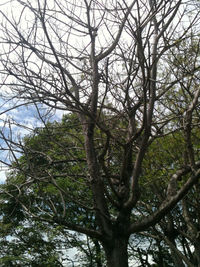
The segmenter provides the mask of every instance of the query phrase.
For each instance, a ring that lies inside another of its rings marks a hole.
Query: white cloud
[[[0,168],[0,184],[5,183],[6,177],[6,171],[5,170],[1,170]]]

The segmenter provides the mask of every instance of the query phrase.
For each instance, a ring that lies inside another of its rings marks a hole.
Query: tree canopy
[[[175,266],[186,263],[191,244],[188,238],[189,232],[197,233],[195,222],[188,219],[189,210],[186,195],[191,189],[194,194],[200,177],[199,144],[199,15],[197,2],[160,0],[156,1],[94,1],[77,1],[43,0],[25,1],[18,0],[7,2],[1,11],[0,38],[1,83],[2,87],[1,98],[2,103],[3,125],[0,132],[2,157],[1,162],[10,168],[6,183],[1,187],[2,218],[6,220],[3,224],[9,234],[9,218],[16,224],[19,238],[22,221],[22,230],[26,231],[45,246],[51,243],[50,232],[55,230],[54,242],[65,234],[67,240],[72,232],[85,235],[97,250],[103,249],[107,266],[127,267],[131,245],[136,248],[135,242],[140,237],[151,238],[159,251],[170,253]],[[15,114],[20,107],[35,113],[39,127],[31,127]],[[63,264],[52,244],[50,248],[54,252],[51,264]],[[61,121],[50,122],[50,117],[60,113],[65,113]],[[185,234],[177,221],[181,216],[188,228]],[[143,266],[144,254],[139,247],[137,257]],[[26,137],[20,137],[19,133],[23,128],[30,132]],[[181,239],[184,252],[180,251],[177,238]],[[199,259],[191,256],[191,265]],[[166,250],[161,242],[165,242],[170,250]],[[34,256],[34,247],[27,241]],[[22,256],[26,256],[27,251],[22,249]],[[43,256],[41,250],[38,256],[39,261]],[[5,117],[10,112],[14,117]],[[73,240],[69,238],[68,248]],[[96,256],[96,264],[100,264]],[[18,11],[14,13],[16,6]]]

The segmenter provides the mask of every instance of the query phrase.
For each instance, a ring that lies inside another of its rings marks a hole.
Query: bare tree
[[[63,214],[58,213],[52,202],[50,206],[53,216],[48,212],[43,219],[52,223],[60,224],[71,230],[85,234],[100,241],[105,251],[108,266],[128,267],[127,245],[131,234],[146,230],[160,221],[178,202],[198,180],[200,173],[200,163],[196,161],[196,152],[193,146],[192,130],[199,125],[198,110],[200,89],[189,84],[185,87],[185,79],[198,79],[199,64],[197,54],[193,64],[179,72],[179,67],[170,67],[179,59],[180,45],[193,35],[197,34],[199,16],[191,6],[181,0],[172,1],[162,0],[107,1],[85,0],[61,1],[17,0],[8,2],[1,14],[1,59],[2,97],[7,103],[15,102],[15,106],[9,106],[8,111],[23,105],[34,105],[38,112],[40,119],[45,123],[40,110],[42,104],[49,110],[77,113],[81,133],[84,137],[84,145],[80,137],[76,141],[83,149],[87,165],[83,182],[91,190],[93,202],[89,208],[83,201],[67,198],[79,205],[83,212],[91,211],[95,219],[96,229],[91,228],[82,222],[70,223],[65,212],[66,207],[63,203]],[[163,199],[158,208],[136,220],[141,191],[149,184],[140,182],[144,166],[144,160],[155,140],[162,139],[177,131],[182,131],[185,135],[185,151],[189,160],[169,173]],[[19,167],[17,153],[21,151],[26,152],[22,144],[2,130],[1,135],[6,145],[3,149],[8,149],[11,156],[11,162],[16,161],[15,168]],[[189,103],[177,111],[177,107],[174,103],[174,96],[178,97],[180,86]],[[30,162],[29,174],[32,178],[21,186],[26,187],[32,183],[43,181],[32,167]],[[47,172],[45,179],[55,185],[60,192],[62,200],[65,193],[56,183],[56,175]],[[54,160],[48,155],[47,159],[52,165]],[[30,213],[29,207],[22,203],[25,210]],[[6,6],[11,8],[6,12]],[[12,134],[11,121],[9,123]],[[17,188],[19,195],[21,189]]]

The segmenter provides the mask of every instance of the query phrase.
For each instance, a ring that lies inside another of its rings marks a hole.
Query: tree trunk
[[[112,240],[113,241],[108,243],[110,244],[103,244],[104,249],[105,251],[107,263],[107,267],[128,267],[128,251],[127,253],[128,239],[126,238],[116,238]]]
[[[195,250],[194,251],[195,264],[197,265],[194,265],[200,267],[200,241],[198,240],[197,239],[194,243]]]

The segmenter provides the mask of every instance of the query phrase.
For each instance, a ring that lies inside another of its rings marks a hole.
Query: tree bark
[[[108,267],[128,267],[128,251],[127,253],[128,239],[126,238],[117,238],[117,237],[108,243],[110,244],[104,243],[103,246],[106,254],[107,266]]]

